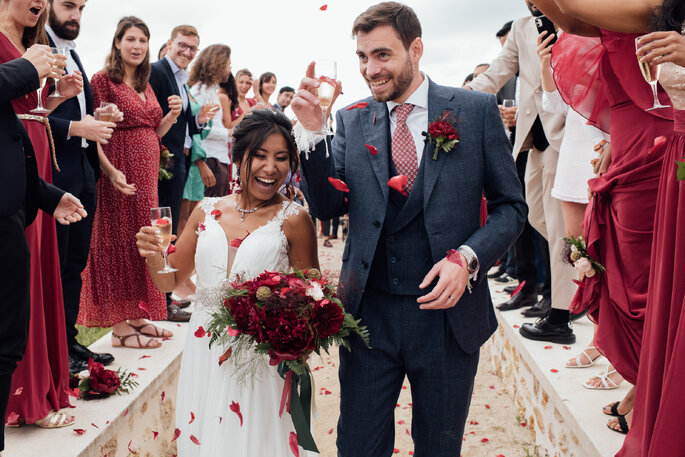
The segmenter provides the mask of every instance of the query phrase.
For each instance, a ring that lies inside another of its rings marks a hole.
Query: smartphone
[[[555,36],[548,45],[549,46],[553,45],[557,39],[557,28],[554,24],[550,19],[543,15],[535,18],[535,23],[539,34],[544,31],[548,32],[545,38],[552,34]]]

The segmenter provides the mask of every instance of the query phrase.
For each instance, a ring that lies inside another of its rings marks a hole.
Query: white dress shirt
[[[71,51],[75,51],[76,43],[72,40],[65,40],[57,36],[50,26],[46,25],[45,27],[48,34],[55,44],[58,49],[63,48],[67,49],[66,55],[67,59],[67,63],[66,70],[68,74],[74,74],[76,70],[80,70],[74,58]],[[81,113],[81,119],[85,118],[86,114],[86,105],[85,92],[82,90],[77,96],[77,100],[79,104]],[[87,148],[88,144],[86,139],[82,137],[82,148]],[[71,130],[71,122],[70,124],[69,130]],[[69,135],[66,139],[70,139]]]
[[[408,116],[406,123],[413,138],[415,143],[417,155],[417,163],[420,167],[425,142],[425,138],[422,133],[427,131],[429,122],[428,117],[428,100],[429,84],[428,77],[422,73],[423,79],[422,83],[407,99],[404,103],[414,104],[414,107]],[[394,134],[397,124],[397,115],[392,109],[399,104],[391,100],[386,102],[389,112],[391,138]]]

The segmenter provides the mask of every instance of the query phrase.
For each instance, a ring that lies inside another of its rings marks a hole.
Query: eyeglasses
[[[183,52],[188,51],[192,54],[194,54],[198,52],[199,48],[195,46],[190,46],[182,42],[179,42],[178,45],[179,50]]]

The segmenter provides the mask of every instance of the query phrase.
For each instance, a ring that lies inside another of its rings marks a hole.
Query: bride
[[[137,244],[140,254],[145,257],[150,275],[158,288],[164,292],[170,291],[196,271],[197,277],[196,307],[189,325],[181,366],[176,409],[176,421],[180,434],[177,440],[179,456],[286,457],[294,455],[290,440],[294,428],[289,414],[278,415],[284,381],[273,367],[268,367],[268,357],[264,356],[262,374],[253,381],[239,380],[231,363],[219,364],[219,359],[226,349],[216,345],[209,349],[209,338],[200,327],[206,326],[212,310],[221,305],[221,287],[227,279],[245,281],[253,278],[265,271],[318,268],[316,236],[312,220],[303,208],[278,193],[290,171],[294,176],[298,166],[298,154],[291,132],[291,123],[282,113],[269,110],[257,110],[248,115],[235,129],[232,150],[232,160],[238,170],[242,192],[221,198],[205,198],[192,213],[168,261],[179,271],[171,274],[156,273],[164,266],[157,234],[153,227],[143,227],[137,235]],[[306,455],[305,451],[299,448],[299,455]]]

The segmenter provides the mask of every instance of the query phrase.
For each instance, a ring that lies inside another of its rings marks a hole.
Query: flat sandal
[[[118,339],[120,343],[120,346],[112,346],[115,347],[121,347],[135,349],[154,349],[162,346],[160,344],[155,346],[150,344],[157,341],[151,338],[150,337],[144,346],[140,339],[140,333],[134,333],[122,336],[117,335],[112,332],[112,337]],[[138,346],[130,346],[125,343],[130,337],[136,337]]]

